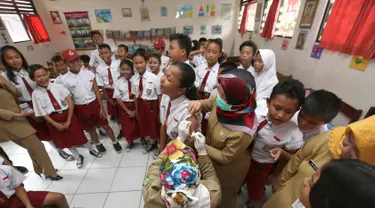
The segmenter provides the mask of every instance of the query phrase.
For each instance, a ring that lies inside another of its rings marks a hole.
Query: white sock
[[[90,151],[94,151],[94,150],[91,144],[89,143],[91,142],[86,142],[88,143],[84,144],[85,148],[86,148]]]
[[[112,144],[117,144],[118,143],[117,139],[116,141],[113,141]]]

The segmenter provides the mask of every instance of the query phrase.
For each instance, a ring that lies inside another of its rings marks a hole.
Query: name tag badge
[[[146,91],[147,95],[151,95],[152,89],[147,89]]]

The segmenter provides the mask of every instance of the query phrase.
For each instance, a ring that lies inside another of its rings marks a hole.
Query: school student
[[[130,152],[134,145],[134,141],[140,137],[139,126],[136,116],[135,101],[135,97],[132,93],[132,83],[131,79],[134,74],[133,62],[125,59],[121,61],[120,68],[120,78],[115,85],[114,93],[113,98],[115,98],[119,109],[119,115],[121,123],[122,131],[122,136],[126,139],[127,143],[126,151]]]
[[[62,76],[68,72],[68,68],[66,64],[60,55],[55,55],[51,60],[58,74],[59,74],[56,78],[54,82],[55,83],[59,84],[63,83],[61,81]]]
[[[90,67],[89,62],[90,64],[90,57],[87,55],[81,55],[80,58],[80,60],[82,64],[82,69],[87,70],[91,70]]]
[[[163,72],[167,67],[170,60],[168,59],[170,58],[164,55],[166,45],[165,44],[164,40],[160,39],[157,40],[155,40],[153,44],[154,52],[155,53],[159,55],[161,60],[160,70]]]
[[[94,142],[96,147],[100,153],[104,154],[106,153],[106,149],[100,142],[95,129],[96,126],[102,126],[112,141],[112,145],[117,153],[121,153],[122,149],[115,137],[112,128],[108,125],[107,116],[104,110],[101,95],[94,74],[90,71],[81,69],[81,64],[79,60],[79,57],[76,51],[69,49],[62,52],[62,57],[66,62],[70,70],[62,77],[63,84],[71,93],[75,107],[75,111],[81,122],[85,130],[89,132],[91,138]]]
[[[94,44],[96,45],[97,49],[92,51],[89,64],[92,69],[93,70],[97,68],[100,64],[104,62],[102,58],[100,56],[99,51],[98,49],[99,45],[103,44],[104,40],[104,39],[101,33],[97,30],[93,30],[91,33],[91,38]],[[116,58],[114,53],[112,57],[112,60],[115,60]]]
[[[161,96],[160,89],[160,78],[159,78],[151,72],[146,70],[146,58],[145,53],[139,51],[135,53],[133,58],[134,66],[138,73],[132,77],[132,92],[136,97],[136,108],[138,123],[139,123],[141,140],[143,146],[147,146],[144,137],[148,136],[152,139],[150,141],[151,145],[145,149],[145,153],[147,153],[157,149],[157,142],[156,142],[160,135],[159,110],[159,101]]]
[[[117,58],[121,61],[125,60],[129,60],[132,61],[126,57],[128,57],[128,46],[124,45],[125,44],[120,44],[119,46],[118,44],[117,51]]]
[[[240,45],[239,51],[240,49],[240,56],[239,58],[241,63],[239,67],[248,71],[254,75],[253,60],[258,49],[257,45],[253,42],[253,41],[249,40],[244,42]]]
[[[191,120],[191,127],[192,131],[200,131],[200,124],[202,117],[200,113],[194,115],[188,114],[188,107],[189,101],[198,99],[196,92],[196,87],[194,86],[195,74],[191,66],[187,64],[179,62],[174,62],[170,67],[162,78],[160,84],[160,90],[163,95],[160,104],[160,120],[161,124],[160,131],[160,153],[164,150],[166,144],[171,140],[175,140],[178,135],[178,126],[183,120]]]
[[[157,54],[151,54],[151,55],[148,60],[148,65],[152,73],[156,75],[157,77],[161,78],[163,75],[164,74],[163,71],[162,72],[160,65],[161,67],[161,57]]]
[[[187,64],[191,65],[188,58],[190,54],[192,45],[191,42],[191,40],[189,36],[182,34],[174,34],[170,36],[170,57],[172,62],[183,62]]]
[[[48,206],[53,206],[59,208],[69,208],[68,202],[63,194],[54,192],[42,191],[26,191],[23,185],[24,180],[27,178],[14,168],[8,165],[0,165],[0,175],[1,179],[0,188],[0,207],[13,208],[36,208]]]
[[[74,105],[71,98],[70,93],[63,85],[52,83],[51,84],[46,69],[42,66],[37,64],[29,67],[30,80],[31,79],[36,82],[37,86],[33,92],[32,99],[34,108],[35,116],[44,118],[47,122],[47,126],[52,139],[57,148],[63,149],[64,148],[68,148],[74,156],[77,168],[82,168],[84,157],[78,152],[77,147],[83,145],[88,149],[90,154],[96,157],[103,157],[100,153],[94,150],[84,134],[80,123],[74,111]]]
[[[190,59],[192,64],[196,67],[197,67],[201,65],[205,65],[207,64],[206,53],[207,45],[209,41],[205,37],[201,37],[203,38],[200,38],[198,42],[199,42],[199,49],[191,52],[189,56],[189,60]]]
[[[247,183],[249,199],[248,203],[248,207],[254,207],[254,204],[262,199],[265,183],[272,170],[275,168],[275,163],[280,159],[282,151],[286,151],[293,155],[303,144],[302,134],[299,130],[297,125],[291,120],[294,114],[298,111],[304,100],[305,96],[305,91],[302,83],[294,79],[292,80],[286,80],[281,82],[275,86],[270,97],[267,101],[267,106],[259,106],[256,110],[257,119],[259,123],[256,137],[251,156],[251,165],[246,179]]]
[[[272,91],[274,86],[278,83],[278,80],[276,72],[276,61],[275,54],[272,50],[268,49],[259,49],[257,53],[256,54],[254,61],[254,72],[252,72],[256,82],[258,91],[257,92],[257,104],[264,103],[266,100],[270,95]]]

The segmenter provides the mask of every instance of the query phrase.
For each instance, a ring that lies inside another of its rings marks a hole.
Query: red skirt
[[[246,180],[247,185],[248,189],[248,193],[249,199],[258,201],[262,200],[264,189],[265,183],[274,166],[274,164],[264,163],[264,164],[256,162],[256,161],[252,159],[251,162],[250,168],[247,175]]]
[[[159,104],[158,100],[153,100],[151,101],[138,98],[137,101],[137,110],[138,122],[140,130],[140,136],[143,137],[149,136],[153,139],[156,139],[160,137],[160,132],[159,111]]]
[[[49,131],[47,127],[46,121],[42,118],[43,119],[34,120],[36,119],[30,116],[27,118],[32,127],[36,130],[36,134],[39,139],[43,141],[51,141],[51,137],[49,133]],[[32,109],[33,107],[32,101],[28,101],[27,103]]]
[[[85,130],[89,130],[94,128],[97,126],[107,126],[108,124],[107,118],[101,118],[100,113],[100,106],[98,101],[97,99],[92,102],[88,104],[82,105],[76,105],[75,108],[75,112],[78,117],[80,120],[82,126]]]
[[[76,115],[74,114],[73,114],[69,128],[67,130],[61,131],[57,130],[52,124],[48,123],[47,124],[51,137],[56,147],[61,149],[65,148],[69,148],[75,146],[79,146],[87,143],[87,139],[84,134],[80,123]],[[49,115],[55,122],[62,123],[66,122],[66,121],[68,117],[68,111],[66,111],[62,113],[54,113]]]
[[[119,115],[121,123],[123,137],[125,137],[128,142],[134,141],[140,137],[140,131],[137,119],[135,118],[130,118],[128,114],[124,111],[120,109],[119,110]],[[126,107],[130,110],[134,111],[135,109],[135,103],[133,102],[123,102]]]
[[[37,208],[42,207],[43,204],[47,195],[50,192],[44,191],[28,191],[27,194],[30,201],[33,206],[33,207]],[[26,207],[24,205],[18,197],[14,194],[9,200],[9,208],[22,208]]]
[[[110,104],[107,101],[107,111],[108,115],[113,116],[117,116],[118,114],[118,110],[117,105],[114,106]],[[114,90],[109,88],[105,88],[105,91],[108,97],[108,99],[110,99],[116,103],[116,99],[113,99]]]

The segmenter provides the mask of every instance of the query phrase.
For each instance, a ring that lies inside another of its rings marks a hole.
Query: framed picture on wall
[[[122,13],[123,17],[132,17],[132,12],[131,8],[122,8]]]
[[[312,25],[315,15],[319,2],[319,0],[307,0],[305,4],[302,16],[300,23],[300,28],[306,29],[310,29],[312,26]]]
[[[62,20],[61,19],[58,11],[50,11],[50,14],[53,24],[62,24]]]

